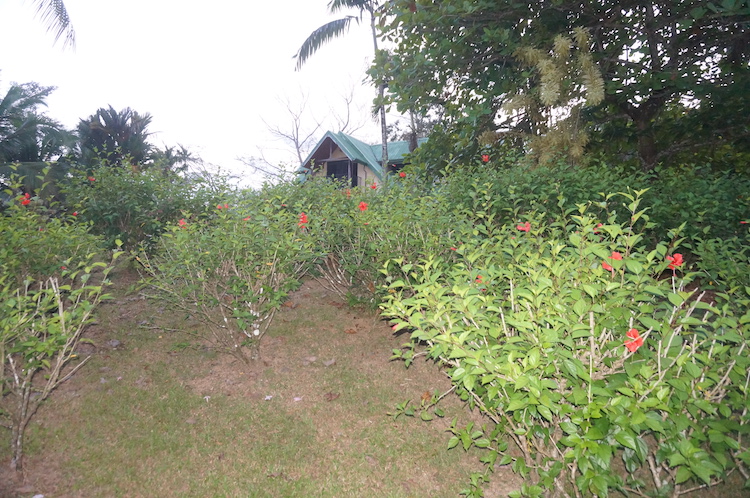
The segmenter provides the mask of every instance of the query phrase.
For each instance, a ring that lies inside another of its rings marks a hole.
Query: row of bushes
[[[606,194],[591,202],[571,202],[560,191],[554,210],[548,207],[547,185],[509,186],[507,192],[479,174],[461,172],[426,189],[408,176],[395,178],[382,189],[348,189],[323,180],[270,187],[218,206],[211,220],[193,230],[190,217],[178,221],[151,261],[157,281],[172,282],[171,275],[192,272],[186,290],[203,286],[203,293],[181,296],[183,306],[195,306],[201,294],[226,311],[208,308],[207,316],[224,317],[217,330],[229,331],[233,319],[241,338],[251,338],[256,326],[241,311],[266,318],[305,272],[318,273],[337,291],[379,304],[385,317],[395,321],[395,329],[411,332],[409,345],[394,354],[408,363],[423,352],[446,367],[460,396],[487,415],[489,423],[483,429],[454,427],[450,445],[485,447],[488,473],[495,464],[508,464],[528,480],[517,496],[588,493],[603,496],[611,490],[676,495],[699,486],[707,486],[748,465],[747,358],[750,289],[745,288],[747,261],[741,261],[746,246],[737,229],[728,247],[704,241],[685,246],[686,224],[657,226],[652,208],[643,200],[650,190]],[[278,268],[286,287],[271,283],[251,289],[251,282],[265,281],[264,265]],[[485,474],[477,474],[467,494],[479,495]],[[694,288],[705,283],[715,285],[710,299]],[[710,266],[732,253],[737,265]],[[265,248],[251,249],[259,236],[270,242]],[[253,306],[269,295],[262,311]],[[522,170],[509,172],[509,176],[529,173]],[[227,281],[227,267],[236,273]],[[240,276],[234,268],[248,269]]]
[[[471,406],[480,409],[492,423],[482,428],[453,426],[450,446],[485,448],[486,473],[476,475],[467,494],[482,495],[480,486],[495,465],[509,465],[527,481],[513,496],[608,495],[610,490],[671,497],[716,482],[740,468],[746,476],[750,462],[748,401],[750,322],[750,288],[735,295],[718,293],[710,299],[699,290],[687,290],[696,276],[678,254],[680,239],[672,237],[651,247],[641,233],[646,224],[637,197],[624,195],[628,224],[618,224],[616,212],[602,219],[582,205],[575,214],[527,213],[523,222],[497,227],[484,234],[464,233],[465,242],[449,255],[428,251],[416,264],[397,258],[383,265],[389,286],[382,307],[383,315],[395,321],[394,330],[409,330],[411,341],[393,355],[410,363],[417,354],[426,354],[446,367],[459,395]]]
[[[383,314],[412,335],[409,345],[395,354],[409,362],[422,351],[445,366],[462,397],[489,417],[484,429],[455,427],[451,444],[487,448],[486,464],[508,464],[529,479],[519,495],[580,492],[604,495],[611,489],[666,493],[709,484],[750,463],[744,438],[747,431],[747,309],[749,298],[747,246],[747,179],[664,171],[658,179],[619,174],[600,165],[573,171],[512,167],[500,172],[484,168],[467,168],[426,184],[413,171],[391,179],[384,187],[348,189],[320,178],[240,193],[210,180],[192,181],[114,170],[80,174],[64,190],[67,204],[56,218],[32,195],[21,197],[2,220],[11,224],[4,273],[22,281],[29,276],[65,275],[75,256],[92,254],[88,248],[125,238],[156,296],[204,321],[207,341],[247,362],[251,360],[278,307],[305,274],[317,275],[343,296],[381,306]],[[687,291],[695,287],[713,287],[712,302]],[[481,494],[478,473],[469,494]],[[622,461],[625,471],[613,472],[613,461]],[[60,247],[72,255],[58,259]],[[687,199],[678,209],[672,200]]]

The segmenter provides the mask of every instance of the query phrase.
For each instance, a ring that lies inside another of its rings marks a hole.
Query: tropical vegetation
[[[393,105],[434,126],[427,143],[411,154],[408,167],[372,188],[352,188],[318,177],[242,191],[221,177],[191,172],[189,150],[154,147],[149,140],[151,115],[102,107],[68,133],[41,111],[50,89],[31,83],[12,86],[0,103],[0,160],[3,200],[0,216],[0,414],[9,430],[12,467],[23,469],[24,431],[55,388],[88,361],[78,346],[106,293],[115,258],[126,250],[130,269],[139,271],[144,296],[201,324],[190,332],[204,350],[233,356],[243,368],[261,362],[267,333],[288,297],[307,278],[316,278],[350,304],[373,308],[406,342],[385,354],[411,367],[419,357],[431,360],[452,383],[448,392],[397,403],[390,415],[430,422],[445,415],[441,400],[456,396],[483,423],[450,424],[444,450],[482,455],[463,492],[478,497],[499,468],[510,468],[524,480],[511,496],[677,496],[738,480],[750,487],[750,355],[750,193],[748,97],[750,1],[616,3],[606,0],[541,2],[396,0],[383,3],[331,1],[330,11],[348,7],[370,15],[377,52],[370,75],[382,93],[376,106]],[[299,64],[358,17],[349,16],[315,30],[297,55]],[[377,50],[377,38],[390,42],[389,49]]]

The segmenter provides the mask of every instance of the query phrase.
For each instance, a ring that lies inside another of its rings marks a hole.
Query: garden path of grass
[[[314,280],[307,281],[278,314],[261,347],[261,359],[249,368],[225,355],[218,355],[184,332],[201,326],[148,300],[132,288],[137,279],[133,271],[123,270],[116,274],[113,300],[102,306],[98,321],[87,333],[93,344],[81,345],[81,352],[93,355],[89,363],[42,406],[28,431],[24,481],[12,481],[0,472],[0,496],[90,497],[251,496],[360,496],[425,497],[457,496],[473,470],[479,470],[478,453],[446,448],[450,421],[457,416],[460,425],[476,419],[455,396],[447,396],[441,404],[447,417],[426,423],[414,418],[388,416],[398,403],[409,399],[418,406],[422,397],[449,390],[451,384],[432,362],[418,361],[407,370],[401,362],[389,360],[392,349],[405,342],[372,312],[349,307]],[[487,496],[502,496],[519,485],[518,479],[505,467],[496,471]],[[0,446],[0,454],[7,455],[7,446]]]

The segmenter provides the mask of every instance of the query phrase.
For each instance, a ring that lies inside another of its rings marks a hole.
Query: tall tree
[[[54,32],[56,42],[64,36],[63,48],[66,46],[75,47],[75,33],[66,8],[62,0],[34,0],[34,4],[36,5],[37,13],[46,27],[48,32]]]
[[[0,100],[0,177],[9,177],[12,173],[22,178],[27,192],[40,188],[45,182],[62,178],[67,170],[66,165],[61,162],[56,163],[54,168],[48,168],[50,162],[58,161],[72,150],[74,145],[74,134],[64,129],[62,125],[46,116],[43,111],[47,98],[55,88],[32,83],[12,84],[5,95]],[[39,180],[45,169],[44,180]],[[0,188],[5,186],[0,178]]]
[[[40,108],[46,106],[46,99],[55,87],[45,87],[32,82],[23,84],[12,84],[4,97],[0,101],[0,163],[27,162],[47,162],[56,160],[67,153],[72,149],[74,137],[58,122],[46,116]]]
[[[437,104],[443,106],[452,126],[476,131],[524,129],[530,122],[528,114],[507,115],[502,106],[519,94],[539,97],[548,88],[551,75],[523,55],[533,49],[552,55],[549,45],[560,36],[568,37],[581,28],[591,35],[588,49],[604,83],[604,97],[597,107],[590,106],[586,114],[594,120],[594,133],[615,132],[612,136],[600,138],[604,142],[629,137],[643,170],[651,170],[673,152],[674,146],[662,127],[672,125],[673,115],[669,111],[687,103],[693,110],[710,103],[713,113],[735,117],[718,129],[693,129],[680,147],[709,147],[733,137],[749,135],[747,112],[743,114],[744,125],[736,127],[736,101],[724,107],[713,96],[729,87],[748,88],[750,84],[750,1],[705,2],[696,0],[488,0],[462,1],[394,0],[388,4],[388,18],[381,35],[396,42],[396,48],[388,58],[381,59],[375,72],[389,79],[389,93],[401,111]],[[561,88],[582,83],[561,80]]]
[[[343,9],[351,8],[359,10],[359,15],[355,16],[351,15],[330,22],[316,29],[303,43],[295,56],[297,60],[296,70],[299,70],[306,61],[325,43],[346,33],[353,21],[359,23],[367,12],[368,13],[372,35],[374,54],[378,54],[378,36],[376,24],[376,18],[381,8],[379,2],[368,0],[331,0],[328,6],[329,11],[334,14]],[[388,151],[387,144],[388,132],[386,120],[384,97],[386,84],[378,84],[378,98],[376,104],[379,111],[381,127],[382,159],[383,174],[387,176]]]
[[[82,163],[86,165],[93,165],[101,163],[113,166],[129,165],[135,169],[142,165],[150,158],[153,148],[148,139],[151,133],[147,129],[152,119],[151,115],[147,113],[142,115],[128,107],[118,112],[111,105],[107,109],[103,108],[98,109],[96,113],[85,119],[80,120],[78,127],[78,133],[80,141],[80,158]]]

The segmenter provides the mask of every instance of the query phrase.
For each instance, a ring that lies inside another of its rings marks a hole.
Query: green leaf
[[[680,466],[677,470],[675,478],[675,484],[680,484],[687,481],[693,477],[693,473],[685,466]]]
[[[541,405],[537,405],[537,411],[546,419],[551,422],[553,419],[553,415],[550,409],[545,406]]]
[[[635,450],[636,446],[635,438],[632,434],[624,430],[622,430],[614,435],[617,442],[626,447]]]
[[[625,261],[625,265],[628,270],[633,273],[637,275],[643,272],[643,265],[639,262],[635,260],[630,259],[626,259]]]
[[[519,410],[528,406],[528,397],[524,397],[522,398],[518,398],[512,399],[508,405],[505,409],[505,411],[511,412]]]
[[[562,421],[564,422],[560,422],[559,426],[561,430],[562,430],[567,434],[571,435],[576,433],[578,429],[578,426],[572,423],[567,421]]]
[[[479,448],[485,448],[489,447],[491,442],[488,438],[481,438],[474,441],[474,445]]]
[[[586,301],[579,299],[573,306],[573,311],[577,314],[575,315],[581,316],[585,314],[588,310],[589,307]]]
[[[447,449],[451,449],[457,446],[460,441],[458,437],[454,436],[450,438],[448,444]]]
[[[684,302],[684,298],[683,298],[678,294],[673,293],[669,293],[667,297],[670,302],[673,306],[678,307],[682,306]]]

